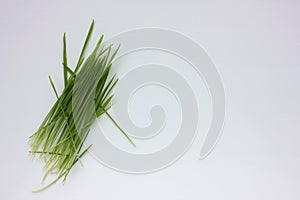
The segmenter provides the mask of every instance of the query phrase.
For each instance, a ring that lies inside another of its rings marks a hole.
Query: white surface
[[[44,2],[28,0],[18,1],[1,1],[0,12],[0,38],[1,72],[0,76],[1,108],[0,146],[2,155],[0,170],[0,199],[107,199],[223,199],[237,200],[242,199],[283,199],[296,200],[300,198],[299,188],[300,184],[300,125],[299,121],[300,111],[299,77],[300,73],[300,35],[299,16],[300,2],[295,0],[267,1],[256,0],[238,1],[147,1],[52,1]],[[69,55],[71,62],[76,59],[89,24],[93,17],[96,21],[95,37],[103,33],[108,37],[123,31],[138,27],[153,26],[177,30],[191,37],[206,49],[217,67],[223,79],[227,97],[227,117],[222,138],[211,155],[201,162],[195,158],[200,148],[194,145],[183,158],[167,169],[156,173],[144,175],[131,175],[119,173],[101,165],[88,155],[84,159],[85,168],[77,167],[70,175],[67,183],[64,187],[59,183],[48,190],[38,194],[32,194],[31,190],[37,188],[42,175],[42,162],[33,162],[27,154],[29,148],[26,142],[30,134],[36,130],[55,98],[48,83],[47,76],[51,74],[59,88],[62,89],[61,56],[62,43],[61,39],[64,31],[68,32]]]

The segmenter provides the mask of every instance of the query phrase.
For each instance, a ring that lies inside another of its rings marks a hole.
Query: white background
[[[0,2],[0,64],[1,68],[0,79],[1,101],[0,105],[1,133],[0,147],[1,153],[0,176],[0,199],[107,199],[203,199],[207,200],[226,199],[234,200],[247,199],[298,200],[300,196],[300,122],[300,96],[299,92],[300,62],[299,56],[300,48],[300,2],[296,0],[251,0],[171,1],[95,1],[90,0],[82,1],[35,1],[31,0],[5,1]],[[28,138],[36,129],[55,99],[47,79],[48,74],[52,75],[60,90],[63,86],[61,66],[62,35],[65,30],[68,34],[68,47],[70,60],[74,62],[78,55],[87,30],[92,19],[96,21],[95,37],[103,33],[109,37],[124,31],[140,27],[158,27],[176,30],[189,36],[205,48],[218,69],[223,80],[227,99],[226,105],[227,115],[222,138],[211,155],[203,161],[196,160],[199,147],[192,147],[183,158],[170,167],[157,173],[142,175],[132,175],[120,173],[101,165],[88,155],[83,160],[85,168],[78,167],[71,173],[65,187],[59,183],[40,194],[34,194],[30,191],[39,187],[42,174],[42,163],[38,161],[33,162],[27,153],[29,149],[27,142]]]

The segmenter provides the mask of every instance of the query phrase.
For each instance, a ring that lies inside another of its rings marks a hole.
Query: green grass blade
[[[119,125],[107,111],[106,109],[102,108],[105,113],[115,125],[122,133],[133,146],[136,147],[135,143],[133,142],[127,134]]]
[[[76,73],[79,69],[81,65],[79,64],[83,62],[80,60],[82,60],[84,55],[89,42],[93,31],[94,25],[94,19],[91,24],[87,35],[85,41],[81,52],[79,58],[74,72]]]
[[[64,71],[63,69],[64,77],[64,83],[66,87],[67,83],[68,77],[68,73],[66,67],[67,65],[68,67],[67,58],[67,52],[66,47],[67,49],[66,44],[66,33],[64,33],[63,38],[63,63]]]

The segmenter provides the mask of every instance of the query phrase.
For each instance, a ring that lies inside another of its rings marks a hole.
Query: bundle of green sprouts
[[[91,146],[85,147],[84,142],[94,121],[103,114],[106,114],[129,141],[133,146],[134,144],[131,140],[107,111],[111,108],[111,102],[113,98],[111,92],[117,83],[118,79],[114,76],[109,76],[113,60],[117,53],[119,48],[114,48],[113,45],[102,46],[103,34],[94,49],[86,60],[84,56],[90,40],[94,25],[94,20],[90,27],[76,66],[74,71],[68,66],[66,46],[66,35],[63,36],[63,62],[64,82],[65,86],[61,94],[59,95],[50,76],[49,77],[50,83],[53,89],[57,99],[37,131],[31,136],[29,142],[31,146],[30,154],[36,155],[45,160],[44,171],[45,169],[44,181],[49,173],[57,173],[56,179],[44,187],[33,192],[38,192],[47,188],[56,183],[59,179],[63,178],[63,183],[65,183],[66,179],[72,168],[87,152]]]

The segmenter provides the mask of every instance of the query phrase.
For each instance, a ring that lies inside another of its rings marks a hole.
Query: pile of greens
[[[30,136],[29,143],[31,147],[30,154],[37,155],[45,161],[44,169],[45,173],[43,180],[44,181],[49,173],[57,173],[56,179],[44,187],[33,192],[39,192],[49,187],[62,178],[64,184],[73,166],[87,153],[91,146],[85,147],[84,142],[89,132],[91,126],[97,118],[104,114],[106,114],[125,136],[131,144],[135,146],[131,139],[127,135],[120,127],[107,111],[111,108],[111,103],[114,96],[110,93],[118,82],[117,75],[109,76],[112,62],[118,51],[119,47],[114,48],[113,45],[103,46],[103,34],[100,38],[96,46],[90,55],[85,59],[85,54],[94,26],[94,20],[90,27],[85,41],[76,66],[74,70],[69,67],[67,59],[66,40],[66,35],[63,36],[63,62],[64,88],[61,94],[59,95],[50,76],[49,77],[50,83],[53,89],[57,99],[47,115],[36,132]]]

